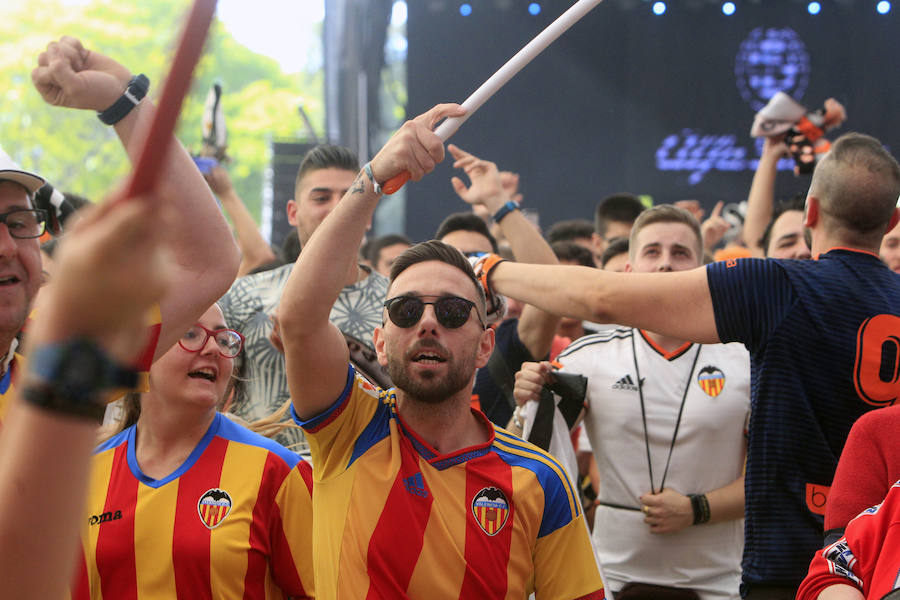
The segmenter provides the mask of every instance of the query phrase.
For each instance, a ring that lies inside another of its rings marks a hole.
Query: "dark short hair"
[[[612,259],[622,254],[628,254],[629,250],[629,239],[626,237],[616,237],[610,240],[606,248],[601,255],[600,260],[601,268],[605,268],[606,264]]]
[[[609,222],[633,223],[646,208],[638,196],[628,193],[617,193],[606,197],[598,204],[595,213],[594,229],[597,234],[604,238]]]
[[[635,240],[643,228],[654,223],[680,223],[689,227],[695,235],[697,243],[696,251],[698,261],[702,261],[704,249],[702,234],[699,222],[691,213],[686,210],[671,204],[661,204],[648,209],[642,212],[635,221],[631,230],[629,245],[629,250],[635,250]]]
[[[322,144],[314,147],[306,153],[301,161],[295,180],[295,189],[307,173],[321,169],[334,168],[355,172],[359,170],[359,162],[356,154],[348,148],[331,144]]]
[[[470,212],[454,213],[445,218],[439,226],[435,234],[435,239],[441,240],[447,235],[455,231],[468,231],[480,234],[487,238],[490,243],[493,252],[497,254],[498,248],[497,241],[490,232],[484,220],[480,217]]]
[[[880,141],[870,136],[857,133],[849,133],[839,137],[834,143],[826,156],[817,165],[810,184],[810,195],[818,199],[822,212],[830,216],[849,232],[857,235],[881,238],[897,205],[897,200],[900,195],[900,166],[891,154],[886,151]]]
[[[286,234],[282,242],[279,253],[281,259],[285,263],[295,263],[301,251],[302,247],[299,237],[295,228],[291,228]]]
[[[771,233],[774,223],[785,213],[791,211],[797,211],[804,212],[805,208],[805,195],[799,192],[786,201],[777,203],[773,209],[773,214],[764,231],[758,243],[767,257],[768,253],[768,247],[771,240]]]
[[[475,287],[479,313],[482,318],[482,322],[486,322],[486,302],[484,290],[479,282],[469,261],[459,250],[450,245],[435,239],[417,244],[406,250],[396,258],[391,267],[389,279],[391,283],[406,269],[416,264],[429,261],[439,261],[450,265],[459,269],[467,275]]]
[[[377,264],[382,250],[389,246],[397,244],[404,244],[408,246],[412,246],[412,242],[407,236],[400,234],[387,234],[371,240],[367,244],[365,257],[369,260],[373,267]]]
[[[558,260],[573,262],[582,266],[595,267],[594,257],[590,250],[578,244],[571,241],[558,241],[551,243],[551,248],[555,254]]]
[[[566,241],[570,242],[577,239],[588,238],[589,240],[594,232],[594,225],[589,221],[585,219],[574,219],[557,222],[548,229],[546,236],[547,242],[551,244],[558,242]]]

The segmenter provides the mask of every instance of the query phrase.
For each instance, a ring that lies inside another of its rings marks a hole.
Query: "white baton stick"
[[[467,119],[473,115],[483,104],[524,67],[563,33],[603,0],[579,0],[548,26],[510,59],[461,104],[467,110],[466,114],[460,117],[449,117],[438,126],[434,133],[443,141],[449,139]],[[409,178],[409,172],[398,174],[381,187],[385,193],[392,194],[401,188]]]

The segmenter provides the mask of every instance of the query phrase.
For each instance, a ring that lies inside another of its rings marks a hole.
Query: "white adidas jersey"
[[[637,329],[617,328],[578,339],[557,357],[564,371],[588,376],[586,430],[600,471],[600,501],[640,509],[638,497],[650,491],[650,477],[635,362],[635,351],[643,389],[654,489],[659,490],[682,400],[688,387],[681,421],[664,485],[684,494],[709,492],[733,481],[742,474],[745,460],[745,435],[750,409],[750,367],[748,351],[740,344],[686,345],[668,355]],[[640,511],[597,506],[592,538],[610,590],[618,590],[628,581],[693,588],[705,599],[738,598],[743,540],[743,520],[693,526],[675,534],[651,534]]]

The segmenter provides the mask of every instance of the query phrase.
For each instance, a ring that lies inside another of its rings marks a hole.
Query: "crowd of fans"
[[[765,139],[751,189],[706,211],[695,199],[665,204],[624,191],[598,199],[594,215],[538,227],[523,213],[529,180],[451,144],[446,149],[458,174],[450,181],[463,210],[446,216],[429,242],[394,233],[366,239],[384,182],[404,172],[421,180],[446,156],[433,128],[440,120],[465,113],[457,104],[442,104],[409,121],[365,164],[340,145],[317,145],[302,159],[286,214],[295,231],[282,248],[269,248],[221,165],[204,175],[174,139],[157,188],[148,198],[122,199],[120,191],[95,206],[72,194],[62,194],[0,152],[0,501],[0,576],[10,597],[424,598],[813,599],[886,597],[900,587],[893,525],[900,519],[900,462],[893,451],[900,344],[900,166],[875,138],[845,134],[817,162],[807,196],[779,199],[775,184],[778,162],[791,153],[783,134]],[[119,63],[67,37],[48,45],[33,73],[34,86],[50,105],[99,112],[133,159],[155,110],[148,97],[111,116],[110,109],[140,79]],[[741,226],[722,217],[724,203],[743,204]]]

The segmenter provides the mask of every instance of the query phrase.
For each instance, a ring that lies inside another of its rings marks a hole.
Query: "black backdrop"
[[[876,14],[873,0],[823,1],[820,15],[808,15],[805,3],[782,0],[753,4],[739,1],[737,14],[725,17],[716,2],[686,9],[684,1],[670,1],[666,15],[654,16],[646,1],[629,10],[613,0],[607,0],[576,24],[493,97],[454,135],[453,143],[519,173],[526,206],[539,210],[542,227],[567,218],[591,218],[597,201],[611,192],[624,191],[650,195],[656,203],[695,198],[709,208],[719,199],[737,203],[746,196],[759,153],[758,142],[748,136],[755,110],[777,89],[783,89],[809,107],[821,106],[827,97],[836,97],[847,108],[848,122],[828,137],[853,129],[877,136],[890,148],[900,149],[900,81],[897,7],[887,16]],[[546,0],[538,17],[528,14],[526,0],[470,0],[474,13],[464,18],[458,11],[459,2],[435,0],[408,1],[408,63],[409,115],[419,114],[439,101],[462,101],[509,58],[572,4],[570,0]],[[466,208],[450,187],[451,160],[445,161],[431,176],[407,186],[406,232],[416,239],[428,239],[446,214]],[[808,179],[794,178],[785,159],[777,184],[777,196],[785,198],[808,187]]]

